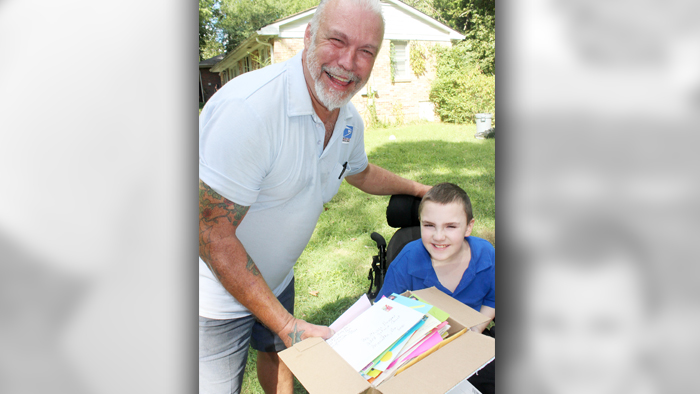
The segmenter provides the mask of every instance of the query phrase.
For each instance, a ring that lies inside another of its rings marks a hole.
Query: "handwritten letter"
[[[412,309],[388,299],[384,298],[376,303],[330,338],[326,342],[350,364],[355,371],[360,371],[422,319],[424,315]]]

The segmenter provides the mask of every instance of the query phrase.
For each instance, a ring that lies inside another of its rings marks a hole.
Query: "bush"
[[[437,47],[433,50],[437,58],[437,73],[436,78],[433,82],[429,98],[435,105],[436,112],[443,122],[458,123],[475,123],[474,115],[478,113],[490,113],[495,115],[495,76],[482,73],[478,63],[473,62],[469,44],[465,42],[451,48]]]

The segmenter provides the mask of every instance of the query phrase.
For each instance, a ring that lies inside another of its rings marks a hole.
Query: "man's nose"
[[[354,71],[355,65],[355,51],[350,48],[344,48],[341,52],[338,61],[339,66],[348,71]]]

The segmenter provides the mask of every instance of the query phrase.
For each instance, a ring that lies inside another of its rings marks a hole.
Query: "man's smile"
[[[324,71],[331,81],[335,84],[343,87],[347,86],[353,81],[352,77],[348,78],[345,78],[341,76],[336,74],[332,74],[332,73],[326,70],[324,70]]]

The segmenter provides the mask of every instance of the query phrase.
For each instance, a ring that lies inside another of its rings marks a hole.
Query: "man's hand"
[[[420,183],[418,187],[417,185],[418,191],[416,194],[416,197],[418,197],[422,198],[432,187],[432,186],[425,185]]]
[[[334,334],[333,330],[328,327],[311,324],[303,320],[294,318],[290,320],[278,334],[279,336],[284,342],[287,347],[290,347],[299,342],[307,338],[314,337],[321,337],[324,339],[328,339]]]

